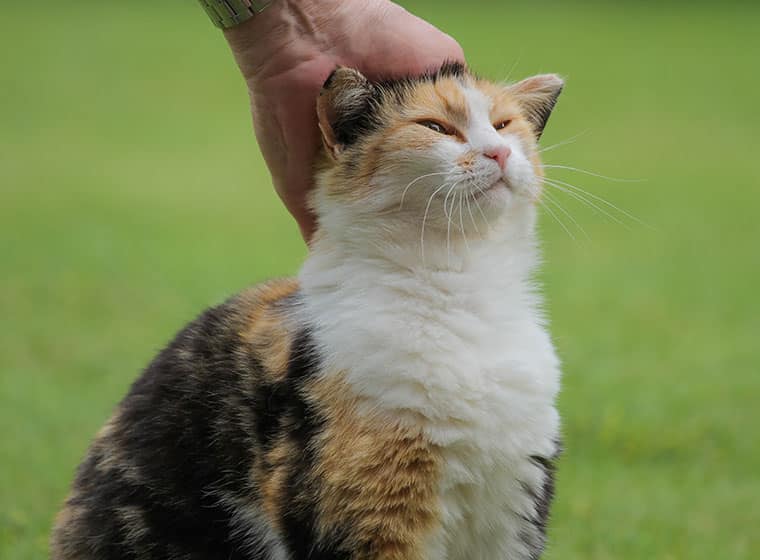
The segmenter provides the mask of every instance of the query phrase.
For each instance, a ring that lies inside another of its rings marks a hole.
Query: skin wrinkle
[[[345,18],[339,1],[328,1],[322,0],[318,3],[289,0],[279,0],[263,12],[241,24],[223,31],[230,43],[245,79],[267,80],[285,70],[293,69],[292,60],[306,60],[316,57],[317,52],[328,52],[335,44],[334,30],[346,28],[339,21]],[[317,48],[313,49],[302,41],[303,36],[308,36]],[[278,53],[287,53],[288,59],[277,55]]]

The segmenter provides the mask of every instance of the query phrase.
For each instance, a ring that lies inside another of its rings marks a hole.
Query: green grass
[[[654,226],[625,228],[561,198],[592,239],[574,241],[545,215],[542,231],[547,258],[543,275],[555,339],[564,362],[565,378],[561,400],[566,442],[551,533],[550,560],[754,559],[760,557],[760,449],[757,437],[760,390],[760,304],[757,296],[760,187],[757,148],[760,43],[757,6],[701,5],[450,2],[409,4],[462,41],[476,70],[496,78],[556,70],[568,77],[568,85],[543,142],[547,146],[585,131],[574,143],[547,153],[547,161],[645,181],[620,184],[570,172],[552,174],[606,197]],[[0,52],[0,493],[0,559],[44,559],[50,523],[89,440],[140,369],[182,324],[204,307],[257,280],[295,272],[305,253],[292,223],[277,201],[251,135],[246,94],[224,43],[192,2],[148,9],[148,3],[42,6],[17,2],[4,8]]]

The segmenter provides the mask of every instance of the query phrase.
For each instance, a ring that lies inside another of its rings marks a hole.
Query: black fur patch
[[[209,310],[180,332],[171,344],[159,354],[133,386],[121,404],[119,415],[110,432],[92,446],[88,456],[79,468],[63,526],[59,527],[53,539],[54,559],[101,560],[133,559],[138,560],[267,560],[274,558],[272,544],[262,537],[257,543],[255,535],[272,535],[267,525],[240,528],[235,503],[256,509],[250,473],[262,439],[259,423],[266,428],[277,411],[264,410],[256,404],[268,400],[259,396],[265,374],[242,345],[240,335],[245,319],[234,300]]]
[[[384,124],[378,118],[379,111],[390,96],[396,104],[403,105],[409,94],[417,84],[428,82],[433,83],[445,78],[451,78],[460,79],[470,74],[467,67],[460,62],[448,61],[441,66],[419,75],[410,75],[393,78],[382,78],[368,83],[363,104],[348,112],[339,113],[336,117],[333,128],[337,141],[347,148],[363,138],[381,128]],[[323,88],[330,88],[334,81],[335,71],[326,80]]]
[[[329,88],[332,84],[334,81],[336,75],[337,69],[332,71],[331,73],[325,81],[322,87],[324,89]]]
[[[316,535],[317,517],[317,489],[312,486],[310,475],[317,461],[314,439],[323,429],[323,421],[318,411],[309,404],[303,393],[303,384],[314,378],[319,370],[317,354],[308,331],[302,331],[295,341],[285,383],[289,384],[292,391],[288,393],[296,397],[290,399],[280,415],[287,424],[283,427],[301,454],[295,460],[291,470],[284,502],[290,505],[282,515],[282,523],[285,533],[284,540],[294,559],[325,560],[347,560],[351,557],[347,552],[340,550],[341,534],[340,528],[324,542],[319,542]]]
[[[561,445],[557,442],[557,450],[554,456],[550,458],[535,456],[530,457],[531,462],[543,471],[543,485],[539,488],[533,488],[525,484],[521,486],[534,502],[535,515],[529,518],[524,518],[530,528],[521,531],[521,538],[530,552],[532,560],[539,560],[545,549],[548,525],[551,505],[554,498],[555,486],[556,462],[561,452]]]
[[[454,61],[447,61],[441,67],[432,69],[420,75],[408,75],[397,78],[387,78],[378,80],[374,83],[381,88],[393,91],[399,91],[402,95],[407,92],[413,87],[421,83],[437,83],[439,80],[448,78],[461,79],[471,74],[467,67],[463,63]]]
[[[286,549],[289,560],[348,560],[352,554],[343,546],[345,531],[338,527],[321,543],[316,538],[318,488],[314,488],[315,440],[324,425],[319,413],[309,401],[307,384],[318,374],[320,364],[310,333],[305,329],[294,336],[288,370],[280,380],[268,374],[240,337],[248,316],[235,298],[222,305],[208,310],[178,334],[174,341],[155,358],[121,403],[117,418],[91,449],[78,471],[71,498],[53,538],[53,560],[274,560]],[[276,441],[287,441],[295,455],[286,458],[287,479],[281,500],[280,536],[275,536],[263,512],[255,484],[257,474],[266,477],[271,466],[261,461]],[[274,305],[290,308],[298,305],[298,296],[285,298]]]
[[[541,457],[533,457],[530,459],[544,471],[544,484],[538,493],[534,495],[536,511],[535,523],[543,535],[545,536],[550,513],[550,508],[554,497],[555,489],[556,458],[548,459]]]
[[[533,125],[537,141],[540,139],[551,115],[555,107],[562,89],[560,89],[554,97],[549,100],[546,104],[536,107],[528,116]]]

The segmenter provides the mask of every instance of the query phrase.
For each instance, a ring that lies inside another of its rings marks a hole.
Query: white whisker
[[[554,164],[542,164],[542,168],[548,168],[568,170],[615,182],[626,183],[640,183],[646,181],[643,179],[631,179],[619,178],[607,176],[586,170],[569,166]]]
[[[410,187],[415,184],[419,181],[426,178],[436,176],[443,175],[447,175],[449,172],[434,172],[436,173],[431,173],[420,176],[410,182],[405,188],[402,194],[399,209],[402,210],[405,197]]]
[[[425,211],[423,217],[421,231],[421,241],[420,245],[421,249],[423,263],[424,265],[425,260],[424,241],[424,237],[426,221],[429,210],[434,197],[437,196],[435,195],[450,184],[446,181],[432,193],[427,203]]]
[[[544,183],[552,187],[569,195],[589,207],[600,213],[629,230],[631,229],[627,224],[594,203],[586,198],[581,194],[544,179]]]
[[[557,201],[547,192],[544,192],[543,194],[549,202],[559,209],[581,232],[588,241],[592,241],[585,230],[571,214]]]
[[[468,190],[466,200],[468,212],[470,216],[473,226],[477,234],[480,235],[480,232],[474,217],[471,206],[470,202],[470,198],[471,194]]]
[[[539,202],[541,205],[563,229],[574,242],[576,239],[575,237],[558,216],[553,212],[549,206],[539,199]]]
[[[456,186],[456,183],[452,185],[452,186],[447,193],[444,200],[443,207],[444,214],[449,222],[451,221],[451,217],[450,210],[448,210],[447,209],[448,199],[454,190]],[[452,209],[450,209],[453,210],[453,199],[452,201]]]
[[[592,198],[604,204],[620,213],[628,218],[645,227],[652,229],[655,229],[653,227],[630,213],[620,208],[612,203],[601,197],[569,183],[558,179],[547,179],[560,185],[561,185]]]
[[[508,84],[513,72],[521,60],[523,55],[522,51],[511,67],[506,77],[502,80],[501,79],[501,83],[506,84]]]
[[[474,196],[473,199],[481,215],[484,219],[489,230],[494,230],[490,223],[482,209],[480,205],[476,196]],[[484,194],[484,192],[478,184],[474,185],[476,189],[480,194]]]
[[[463,213],[463,202],[464,192],[460,192],[459,199],[460,226],[465,246],[466,249],[469,255],[470,249],[465,230],[464,226]]]
[[[443,207],[444,213],[447,218],[447,267],[450,268],[450,235],[452,222],[450,214],[446,212],[446,202],[449,196],[455,189],[458,183],[454,183],[447,193],[447,194],[444,200]],[[453,200],[452,202],[452,212],[453,210]]]

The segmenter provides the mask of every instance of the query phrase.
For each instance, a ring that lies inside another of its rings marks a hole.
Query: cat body
[[[549,339],[537,315],[536,299],[527,282],[535,256],[529,239],[521,247],[498,242],[475,249],[454,270],[436,271],[407,269],[383,258],[374,261],[337,255],[332,258],[313,257],[304,268],[305,315],[319,347],[336,349],[326,358],[327,371],[343,371],[353,393],[361,397],[362,410],[381,411],[400,424],[421,428],[426,440],[433,445],[439,460],[439,527],[427,545],[427,558],[473,559],[478,558],[529,558],[543,543],[543,527],[552,484],[551,462],[558,453],[559,423],[554,403],[559,383],[558,365]]]
[[[196,318],[148,367],[93,442],[54,529],[52,555],[55,560],[117,559],[250,560],[535,559],[542,553],[560,435],[555,401],[559,386],[559,368],[531,279],[538,257],[534,231],[540,171],[535,144],[562,85],[555,76],[538,77],[507,88],[477,80],[456,64],[427,76],[372,84],[355,71],[340,69],[328,81],[317,105],[325,148],[312,203],[321,225],[298,279],[275,281],[248,290]]]

